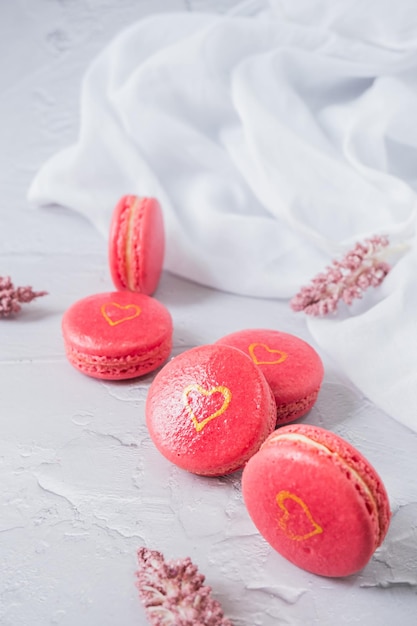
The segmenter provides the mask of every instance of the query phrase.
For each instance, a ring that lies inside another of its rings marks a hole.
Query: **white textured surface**
[[[170,465],[155,451],[144,424],[144,401],[152,376],[129,383],[104,383],[83,377],[70,367],[64,356],[59,324],[64,310],[78,298],[112,288],[107,266],[106,243],[87,221],[69,211],[29,211],[25,198],[30,179],[45,159],[75,139],[78,128],[78,100],[80,81],[90,59],[122,28],[147,13],[165,10],[227,10],[234,1],[128,0],[42,0],[37,3],[21,0],[0,3],[0,237],[0,275],[11,275],[15,283],[49,291],[50,295],[27,306],[16,320],[0,320],[0,397],[1,419],[0,450],[0,625],[5,626],[130,626],[147,624],[134,587],[135,551],[141,545],[161,550],[169,558],[190,555],[200,568],[235,626],[386,624],[414,625],[417,583],[417,436],[375,409],[335,368],[324,353],[325,381],[316,406],[303,420],[327,427],[354,443],[374,464],[386,484],[394,515],[388,538],[364,571],[348,580],[326,580],[294,568],[268,547],[251,524],[242,502],[239,474],[215,480],[189,475]],[[291,315],[285,302],[251,299],[219,293],[165,274],[156,295],[172,312],[175,327],[174,354],[197,344],[207,343],[240,328],[267,326],[296,334],[313,343],[303,318]]]

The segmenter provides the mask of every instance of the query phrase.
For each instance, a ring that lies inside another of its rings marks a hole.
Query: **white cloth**
[[[58,204],[75,209],[93,221],[106,238],[115,202],[125,193],[157,196],[163,206],[167,237],[166,268],[180,276],[217,288],[246,295],[289,299],[334,257],[368,235],[387,234],[394,246],[406,242],[410,245],[382,286],[349,311],[329,318],[308,320],[311,333],[370,399],[408,427],[417,430],[417,295],[416,253],[417,123],[417,13],[414,0],[369,0],[365,6],[358,0],[262,0],[244,3],[229,15],[178,13],[148,17],[121,33],[97,58],[85,75],[82,88],[81,127],[78,142],[52,158],[38,173],[29,191],[29,200],[37,205]]]

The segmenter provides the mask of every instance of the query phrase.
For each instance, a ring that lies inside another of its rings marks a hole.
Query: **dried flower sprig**
[[[295,311],[304,311],[307,315],[322,316],[335,311],[340,300],[351,306],[354,299],[361,298],[364,292],[370,287],[376,287],[380,285],[390,270],[390,265],[382,259],[380,253],[390,243],[386,236],[375,235],[362,243],[358,243],[340,260],[333,260],[331,266],[327,267],[325,272],[319,274],[312,280],[310,285],[301,288],[300,292],[291,299],[290,306]]]
[[[182,559],[166,561],[160,552],[141,547],[138,551],[139,570],[136,574],[139,595],[145,607],[147,616],[152,626],[232,626],[231,622],[224,616],[220,603],[211,596],[211,587],[203,584],[206,577],[200,573],[189,557]]]
[[[29,303],[35,298],[47,295],[46,291],[35,292],[30,286],[20,287],[15,287],[10,278],[10,277],[0,277],[0,318],[9,316],[18,313],[21,309],[21,303]]]

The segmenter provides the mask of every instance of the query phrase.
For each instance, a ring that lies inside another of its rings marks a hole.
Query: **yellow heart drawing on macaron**
[[[278,525],[289,538],[295,541],[302,541],[323,532],[323,528],[315,521],[309,509],[303,500],[293,493],[284,490],[279,492],[276,496],[276,501],[278,505],[283,512],[283,514],[278,521]],[[288,508],[287,500],[289,500],[295,503],[295,509],[291,514]],[[296,524],[299,524],[299,531],[303,526],[303,531],[308,530],[301,535],[297,530]],[[301,510],[297,511],[298,506]]]
[[[255,342],[249,345],[248,351],[254,363],[258,365],[270,365],[277,364],[281,363],[287,359],[288,354],[280,350],[270,348],[267,344]],[[257,349],[257,354],[255,354],[255,349]],[[260,352],[264,353],[261,356]],[[259,349],[260,346],[261,352]]]
[[[183,390],[183,401],[190,415],[195,428],[197,432],[201,431],[208,423],[223,414],[227,409],[230,403],[232,395],[230,389],[224,386],[219,386],[213,387],[207,390],[198,384],[190,384]],[[219,394],[222,396],[221,405],[216,410],[204,417],[205,412],[208,408],[210,411],[210,402],[206,402],[207,399],[213,399],[214,394]],[[191,392],[196,392],[198,401],[196,402],[197,406],[193,409],[190,405],[189,400],[189,396]]]
[[[110,326],[114,326],[119,324],[133,319],[139,316],[141,312],[140,306],[133,304],[123,305],[113,302],[104,303],[101,307],[101,312],[104,318]]]

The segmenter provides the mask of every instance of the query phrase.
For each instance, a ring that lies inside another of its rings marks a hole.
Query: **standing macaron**
[[[220,339],[216,343],[233,346],[243,351],[250,356],[254,363],[259,366],[271,387],[277,406],[277,426],[291,422],[304,415],[310,410],[316,401],[324,375],[324,369],[320,356],[308,343],[296,336],[275,330],[261,329],[248,329],[235,332]]]
[[[242,488],[244,500],[251,518],[261,534],[280,554],[299,567],[319,575],[334,577],[346,576],[355,573],[365,566],[386,535],[390,519],[389,501],[382,481],[373,467],[354,447],[340,437],[324,429],[309,425],[296,424],[283,427],[273,433],[245,466],[242,478]]]
[[[92,295],[76,302],[65,312],[62,322],[62,329],[67,357],[71,364],[82,373],[100,379],[119,380],[141,376],[154,370],[163,364],[171,354],[173,328],[171,316],[168,310],[155,299],[143,294],[119,291]]]
[[[274,430],[276,409],[273,396],[264,376],[247,355],[232,347],[217,345],[203,345],[186,351],[168,362],[156,376],[149,389],[146,405],[146,419],[150,435],[157,448],[168,460],[184,469],[197,474],[216,476],[232,472],[240,468],[257,451],[264,440]]]
[[[126,195],[121,198],[114,211],[110,228],[109,247],[109,262],[112,279],[116,288],[120,290],[128,290],[152,295],[158,286],[163,264],[165,245],[164,225],[161,207],[158,201],[154,198]]]

